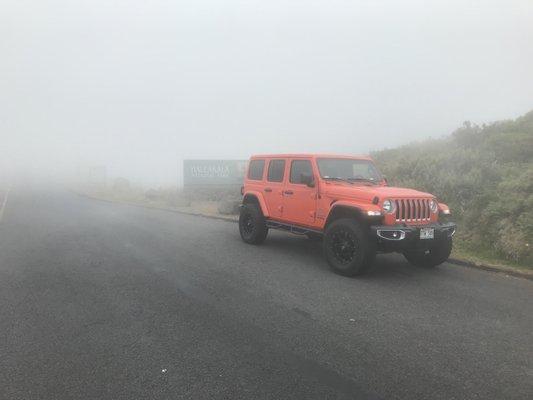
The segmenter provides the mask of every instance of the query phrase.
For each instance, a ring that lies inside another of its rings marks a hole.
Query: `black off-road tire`
[[[266,238],[268,233],[268,229],[266,225],[265,219],[258,205],[253,203],[243,204],[240,210],[239,223],[239,229],[242,240],[247,243],[257,245],[263,243]]]
[[[323,243],[325,256],[328,263],[334,272],[344,276],[351,276],[360,275],[366,272],[371,268],[375,258],[376,253],[375,244],[370,239],[366,228],[355,220],[351,218],[343,218],[335,221],[330,224],[325,231]]]
[[[448,259],[452,249],[452,237],[448,237],[438,241],[430,249],[423,251],[405,251],[404,255],[408,262],[415,266],[425,268],[432,268],[444,263]]]

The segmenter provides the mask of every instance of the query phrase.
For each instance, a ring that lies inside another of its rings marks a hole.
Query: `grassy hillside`
[[[392,185],[411,187],[433,193],[450,206],[459,227],[455,243],[460,250],[487,257],[505,259],[527,266],[533,267],[533,163],[533,111],[513,121],[506,121],[480,126],[467,122],[446,138],[415,143],[398,148],[380,151],[372,155]]]

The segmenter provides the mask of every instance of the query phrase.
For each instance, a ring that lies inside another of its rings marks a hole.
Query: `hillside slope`
[[[498,122],[488,125],[478,126],[467,122],[446,138],[415,143],[397,148],[374,152],[373,157],[391,184],[415,188],[435,194],[440,200],[449,204],[459,227],[455,243],[457,247],[471,252],[515,261],[527,266],[533,265],[533,172],[533,110],[527,114],[515,120]]]

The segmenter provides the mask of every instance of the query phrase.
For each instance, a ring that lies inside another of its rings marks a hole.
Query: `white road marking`
[[[1,207],[0,208],[0,222],[1,222],[3,217],[5,208],[7,204],[8,197],[9,195],[10,189],[8,189],[4,197],[4,199]]]

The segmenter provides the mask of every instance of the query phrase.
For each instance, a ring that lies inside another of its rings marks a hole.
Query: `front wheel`
[[[341,275],[348,276],[353,276],[362,274],[370,269],[374,260],[376,252],[375,247],[369,239],[365,228],[352,218],[343,218],[335,221],[329,225],[325,232],[323,242],[325,255],[328,262],[333,271]]]
[[[260,209],[257,205],[252,203],[253,204],[245,204],[241,207],[239,219],[239,229],[242,240],[247,243],[252,244],[262,244],[266,238],[268,233],[268,229],[266,225],[265,219]]]
[[[426,250],[414,251],[405,251],[404,255],[408,262],[418,267],[429,268],[435,267],[443,263],[448,259],[452,249],[452,237],[447,237],[447,238],[439,241]]]

